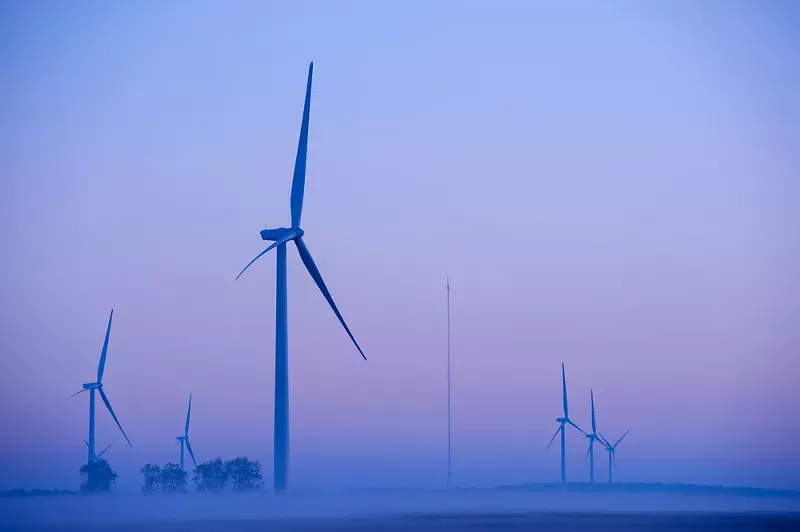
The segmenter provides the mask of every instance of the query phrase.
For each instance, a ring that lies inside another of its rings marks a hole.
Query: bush
[[[80,491],[84,493],[110,492],[112,486],[115,482],[118,474],[114,473],[105,459],[99,459],[86,464],[80,468],[82,480]]]
[[[181,468],[178,464],[172,463],[168,463],[161,468],[159,478],[161,491],[172,493],[186,491],[187,481],[187,472]]]
[[[195,470],[193,479],[196,485],[197,491],[222,492],[228,480],[228,470],[220,457],[197,465]]]
[[[160,480],[161,468],[157,465],[147,463],[140,469],[140,473],[144,476],[144,485],[142,490],[145,494],[157,492],[160,488]]]
[[[234,492],[247,492],[259,490],[262,485],[262,476],[260,463],[256,461],[250,461],[245,457],[237,457],[236,459],[226,462],[225,466]]]
[[[217,458],[197,465],[193,472],[193,479],[197,491],[206,492],[223,492],[228,485],[233,492],[249,492],[259,490],[263,484],[262,479],[261,464],[257,461],[251,461],[244,457],[238,457],[232,460],[227,461]],[[163,466],[147,463],[139,470],[144,478],[143,493],[151,493],[162,492],[166,493],[185,492],[187,485],[187,473],[176,464],[170,463]]]
[[[248,492],[260,489],[262,484],[261,464],[257,461],[251,461],[244,457],[239,457],[225,462],[220,458],[197,465],[193,477],[197,491],[222,492],[228,484],[234,492]]]

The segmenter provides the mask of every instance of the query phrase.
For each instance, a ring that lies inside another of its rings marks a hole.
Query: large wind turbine
[[[595,441],[600,441],[598,435],[596,428],[595,409],[593,397],[593,390],[590,390],[591,402],[591,424],[592,432],[585,435],[589,440],[589,446],[587,452],[587,457],[589,461],[590,475],[590,482],[594,483],[595,479],[594,472],[594,453],[593,448]],[[602,440],[600,444],[603,444]]]
[[[195,468],[197,468],[197,464],[189,439],[189,430],[191,407],[192,395],[190,394],[185,425],[185,430],[183,435],[176,438],[178,441],[175,446],[180,445],[180,466],[181,470],[184,470],[184,446],[187,448]]]
[[[607,451],[608,453],[608,466],[609,484],[613,483],[613,468],[616,464],[616,448],[622,441],[630,431],[632,429],[628,429],[613,445],[600,434],[598,439]]]
[[[261,239],[274,242],[255,257],[238,275],[237,279],[258,259],[273,248],[277,248],[276,300],[275,375],[274,447],[274,473],[273,486],[276,491],[285,491],[288,486],[289,439],[288,416],[288,350],[286,244],[293,240],[303,263],[364,360],[365,356],[343,318],[322,278],[320,273],[303,239],[304,231],[300,228],[304,190],[308,136],[313,63],[309,67],[303,114],[290,197],[291,227],[284,227],[261,230]]]
[[[582,433],[587,434],[569,418],[568,411],[567,390],[566,386],[565,369],[564,363],[562,361],[562,386],[563,408],[563,416],[556,419],[559,424],[559,427],[548,444],[546,451],[550,447],[558,434],[561,433],[561,483],[566,485],[566,460],[565,455],[566,451],[565,444],[565,429],[566,425],[570,425]]]
[[[131,447],[132,445],[120,424],[103,389],[102,379],[106,361],[109,338],[113,314],[112,308],[110,315],[103,346],[99,362],[96,382],[83,384],[82,389],[75,393],[70,398],[87,391],[90,391],[89,427],[89,431],[87,444],[88,448],[88,462],[91,463],[99,456],[95,454],[95,392],[99,393],[101,398],[121,432]]]

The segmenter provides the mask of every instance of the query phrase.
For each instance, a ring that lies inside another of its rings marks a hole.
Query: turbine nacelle
[[[282,239],[290,230],[297,234],[291,239],[302,237],[304,235],[304,231],[300,228],[288,228],[280,227],[282,228],[266,229],[262,230],[260,233],[262,240],[269,241],[277,241]]]
[[[94,383],[84,383],[82,386],[84,390],[89,390],[102,388],[102,383],[96,382]]]
[[[560,423],[564,424],[569,422],[569,419],[567,418],[560,417],[555,420],[559,423]]]

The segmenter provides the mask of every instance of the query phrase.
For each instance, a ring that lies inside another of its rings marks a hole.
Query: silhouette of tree
[[[181,492],[186,491],[187,481],[187,472],[182,469],[178,464],[173,463],[169,463],[160,468],[159,481],[162,492]]]
[[[161,475],[161,468],[157,465],[147,463],[140,469],[140,473],[144,476],[144,485],[142,489],[143,493],[153,493],[159,491]]]
[[[257,461],[250,461],[245,457],[238,457],[225,463],[225,468],[228,472],[228,476],[231,482],[234,492],[247,492],[257,490],[261,487],[262,481],[261,464]]]
[[[221,492],[228,480],[228,471],[224,463],[220,457],[197,465],[195,470],[193,479],[196,485],[197,491],[202,491]]]
[[[80,491],[85,493],[106,492],[110,492],[112,486],[115,482],[117,478],[117,474],[112,471],[108,462],[104,459],[99,459],[86,464],[80,468],[80,472],[82,479]]]

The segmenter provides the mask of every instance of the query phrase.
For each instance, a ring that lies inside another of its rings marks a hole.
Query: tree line
[[[222,492],[227,490],[239,493],[257,491],[263,486],[263,477],[260,463],[243,456],[224,462],[220,457],[200,464],[192,471],[192,478],[196,492]],[[187,492],[189,488],[189,473],[173,462],[161,466],[149,463],[140,468],[144,481],[142,492],[146,494],[157,493],[174,493]],[[82,480],[80,491],[85,493],[102,492],[110,492],[117,479],[117,475],[105,459],[98,459],[81,467],[80,471]]]
[[[252,461],[243,456],[230,460],[224,461],[218,458],[197,465],[193,472],[193,480],[196,491],[205,492],[221,492],[229,489],[234,492],[249,492],[258,490],[263,486],[261,464],[257,461]],[[140,472],[144,478],[144,484],[142,489],[143,493],[170,493],[187,491],[188,483],[188,473],[180,468],[177,464],[169,463],[163,466],[147,464],[141,468]]]

